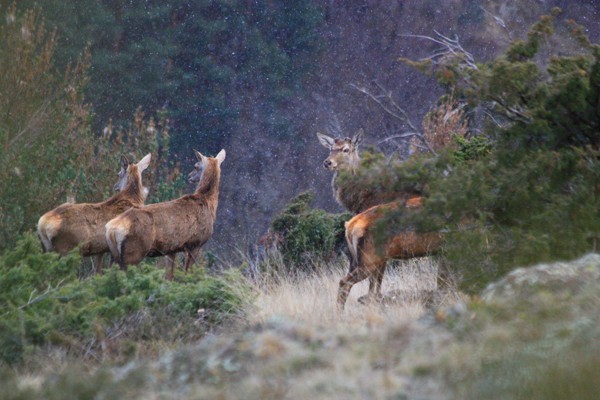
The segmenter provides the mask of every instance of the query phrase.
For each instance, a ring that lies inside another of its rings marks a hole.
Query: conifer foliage
[[[598,248],[600,217],[600,79],[600,46],[589,42],[580,26],[571,21],[557,27],[556,18],[561,11],[555,8],[551,15],[541,17],[532,27],[527,39],[513,42],[506,52],[491,62],[466,65],[460,54],[435,64],[425,61],[412,64],[437,77],[465,107],[469,134],[456,136],[454,144],[435,156],[430,154],[418,155],[403,163],[376,163],[364,173],[366,184],[420,188],[427,198],[424,211],[418,213],[390,215],[381,228],[386,236],[411,226],[421,230],[444,229],[447,239],[443,255],[460,275],[463,289],[473,293],[512,268],[537,262],[575,257]],[[552,39],[556,36],[569,43],[568,50],[560,54],[552,48]]]

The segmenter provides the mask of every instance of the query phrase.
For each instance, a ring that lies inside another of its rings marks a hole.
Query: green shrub
[[[209,276],[203,269],[198,268],[187,274],[178,271],[174,282],[164,281],[163,271],[153,266],[144,264],[124,272],[114,268],[106,270],[104,274],[80,281],[77,276],[81,258],[75,252],[63,258],[51,253],[42,254],[36,238],[29,233],[21,239],[13,250],[7,251],[0,257],[0,304],[4,305],[0,318],[0,362],[12,365],[25,361],[28,354],[45,345],[62,347],[69,352],[79,354],[86,344],[91,352],[100,351],[98,341],[105,340],[118,330],[119,343],[126,347],[128,339],[145,340],[191,339],[199,336],[212,326],[238,313],[244,300],[244,282],[239,273],[231,272],[220,277]],[[193,329],[197,319],[201,317],[201,325]],[[199,309],[204,309],[202,315],[197,314]],[[151,325],[151,331],[143,331]]]
[[[419,212],[400,208],[381,221],[379,241],[409,228],[421,231],[441,230],[447,235],[443,254],[450,267],[460,275],[461,289],[473,294],[513,268],[551,260],[572,258],[598,249],[600,158],[600,110],[597,106],[600,98],[600,47],[582,38],[580,29],[573,30],[577,42],[568,55],[538,55],[547,37],[554,34],[553,23],[558,11],[553,11],[553,15],[544,17],[532,27],[527,42],[514,42],[505,54],[486,64],[454,71],[461,76],[447,86],[468,108],[465,114],[472,115],[481,108],[493,117],[479,127],[481,134],[467,138],[456,138],[457,146],[441,151],[436,155],[419,155],[404,162],[379,160],[359,170],[354,182],[357,186],[375,189],[386,187],[399,191],[422,193],[425,197],[425,208]],[[441,63],[429,66],[430,72],[447,67]],[[471,130],[476,122],[470,121]]]
[[[314,192],[304,192],[293,198],[286,208],[271,223],[271,231],[281,238],[279,249],[283,258],[283,262],[291,269],[305,269],[310,267],[316,259],[330,260],[340,251],[345,248],[344,223],[352,217],[350,213],[331,214],[319,209],[311,208],[310,204],[314,199]]]

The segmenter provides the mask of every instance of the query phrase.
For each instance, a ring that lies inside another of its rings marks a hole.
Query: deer
[[[146,257],[167,256],[168,260],[166,278],[173,281],[174,275],[175,254],[179,252],[185,252],[184,270],[187,271],[191,264],[196,261],[202,247],[212,236],[218,204],[220,173],[220,166],[225,158],[225,150],[221,150],[214,158],[206,157],[194,149],[198,162],[194,165],[194,169],[188,176],[188,181],[197,184],[196,190],[192,193],[170,201],[148,205],[139,208],[131,209],[111,220],[106,225],[106,241],[113,257],[119,264],[121,269],[126,270],[128,265],[137,265]]]
[[[408,212],[412,212],[423,207],[423,197],[413,197],[406,200],[391,202],[372,207],[363,212],[356,215],[345,223],[345,236],[351,255],[349,271],[340,281],[337,298],[338,309],[343,310],[348,296],[353,285],[369,277],[369,291],[367,297],[368,301],[382,299],[381,286],[388,259],[406,259],[431,255],[439,251],[443,245],[444,237],[443,232],[417,232],[412,229],[405,230],[382,242],[375,240],[374,235],[374,225],[382,218],[384,214],[402,207]],[[443,261],[440,261],[437,281],[438,289],[445,287],[450,281],[450,276]]]
[[[38,221],[37,230],[44,252],[54,251],[64,256],[79,245],[79,253],[83,256],[91,256],[94,269],[96,273],[102,273],[102,261],[104,254],[108,253],[109,249],[105,239],[105,224],[110,220],[128,209],[141,207],[144,203],[148,190],[142,184],[142,172],[147,169],[151,160],[150,152],[136,164],[132,163],[123,155],[120,160],[121,169],[118,175],[119,179],[113,188],[117,193],[105,201],[98,203],[81,203],[75,204],[65,203],[42,215]]]
[[[351,137],[339,138],[333,138],[327,135],[321,133],[317,133],[318,140],[322,145],[330,151],[328,156],[323,163],[324,168],[334,172],[331,183],[333,194],[337,203],[353,214],[357,214],[373,206],[388,202],[404,196],[405,194],[376,192],[367,190],[357,189],[355,185],[341,185],[339,181],[339,172],[347,172],[354,175],[360,166],[360,161],[359,146],[362,142],[364,137],[364,130],[360,129]]]

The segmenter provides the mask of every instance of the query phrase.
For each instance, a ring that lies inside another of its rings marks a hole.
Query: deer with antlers
[[[125,157],[121,156],[121,168],[118,181],[113,188],[119,192],[103,202],[97,203],[83,203],[75,204],[65,203],[46,213],[39,219],[37,230],[44,251],[55,251],[64,256],[78,246],[81,256],[92,256],[95,272],[102,272],[102,258],[109,250],[105,237],[105,224],[114,217],[131,208],[142,207],[148,190],[142,186],[142,172],[147,169],[151,160],[151,154],[147,154],[136,164],[132,163]]]
[[[195,153],[198,160],[188,178],[190,182],[198,183],[195,192],[171,201],[149,205],[136,209],[132,209],[116,217],[106,224],[106,239],[112,255],[122,269],[126,269],[127,265],[134,265],[139,263],[146,257],[168,256],[167,279],[172,280],[174,275],[174,259],[177,252],[185,252],[186,256],[184,267],[186,271],[197,258],[202,247],[212,236],[218,203],[220,174],[220,166],[225,158],[225,151],[221,150],[215,158],[206,157],[197,151]]]

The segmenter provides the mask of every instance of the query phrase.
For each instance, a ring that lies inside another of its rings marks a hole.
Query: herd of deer
[[[135,165],[122,157],[118,183],[114,187],[120,192],[101,203],[63,204],[43,215],[38,221],[38,233],[44,251],[56,251],[63,256],[78,246],[81,256],[92,256],[97,272],[101,272],[103,255],[110,252],[112,256],[111,260],[119,263],[121,269],[140,263],[144,257],[168,256],[167,279],[173,279],[175,255],[180,252],[185,252],[184,267],[186,271],[198,257],[200,249],[212,235],[218,202],[220,166],[225,158],[225,151],[221,150],[215,158],[206,157],[195,150],[198,161],[187,178],[190,182],[198,184],[194,193],[167,202],[144,205],[147,190],[142,185],[141,173],[148,167],[151,157],[150,153]]]
[[[195,150],[198,161],[187,180],[197,184],[195,192],[167,202],[144,205],[147,190],[142,184],[142,173],[149,165],[151,158],[149,153],[135,165],[122,156],[118,182],[113,188],[119,192],[101,203],[63,204],[43,215],[38,221],[38,233],[44,251],[55,251],[63,256],[78,246],[81,256],[91,256],[96,272],[101,272],[104,254],[111,252],[111,262],[117,262],[123,270],[129,265],[137,265],[146,257],[166,256],[168,260],[166,278],[172,280],[176,253],[185,253],[184,268],[186,272],[198,258],[201,248],[212,236],[218,203],[220,166],[225,158],[225,151],[221,150],[215,158],[207,157]],[[334,138],[318,133],[318,140],[331,152],[323,164],[325,168],[334,171],[332,186],[336,201],[355,215],[345,225],[345,234],[351,257],[348,274],[341,279],[337,299],[338,308],[342,309],[353,285],[369,277],[369,301],[381,298],[381,286],[388,259],[404,259],[432,254],[441,247],[443,236],[439,233],[418,233],[412,230],[403,231],[381,244],[373,238],[373,225],[389,209],[404,208],[408,210],[422,208],[423,200],[420,196],[377,195],[344,188],[338,182],[338,171],[354,172],[360,165],[358,147],[364,137],[361,129],[352,138]],[[442,267],[438,279],[438,286],[446,282]]]

